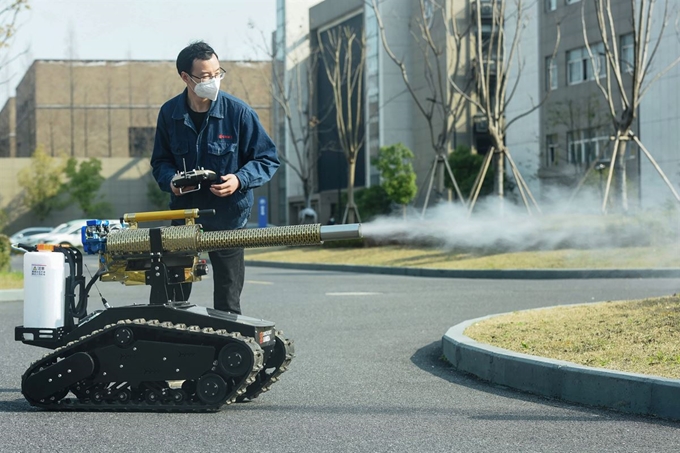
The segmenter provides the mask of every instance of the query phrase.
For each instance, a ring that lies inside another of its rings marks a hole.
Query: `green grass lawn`
[[[611,302],[517,312],[490,318],[467,328],[464,334],[474,340],[517,352],[572,362],[587,366],[680,379],[680,350],[677,345],[680,334],[680,295],[633,301]]]
[[[0,289],[19,289],[23,288],[23,273],[17,272],[0,272]]]
[[[658,268],[680,267],[680,244],[651,247],[607,248],[589,250],[567,249],[547,251],[530,251],[507,253],[500,253],[473,251],[450,251],[427,248],[419,248],[392,246],[353,248],[328,248],[317,246],[306,247],[250,249],[246,250],[246,259],[263,261],[330,264],[342,264],[449,269],[573,269]]]

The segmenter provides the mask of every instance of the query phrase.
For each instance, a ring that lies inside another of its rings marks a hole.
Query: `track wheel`
[[[160,396],[159,393],[153,390],[149,389],[148,388],[145,392],[144,397],[145,401],[150,404],[154,404],[158,402],[160,400]]]
[[[180,403],[184,401],[188,398],[187,394],[184,390],[178,389],[174,389],[170,391],[173,403]]]
[[[103,402],[105,399],[105,393],[101,391],[95,391],[92,396],[92,400],[93,402],[98,404]]]
[[[221,402],[227,396],[227,386],[223,378],[217,374],[213,373],[208,373],[199,378],[197,385],[197,395],[201,401],[207,404],[216,404]]]
[[[240,343],[231,343],[222,348],[218,356],[218,366],[220,371],[225,375],[231,377],[235,377],[244,375],[253,367],[253,353],[248,347]]]
[[[130,390],[124,389],[119,392],[116,396],[116,401],[120,402],[121,403],[127,403],[131,398],[131,394]]]
[[[122,348],[125,348],[130,345],[134,341],[134,337],[132,329],[128,327],[121,327],[115,330],[114,340],[117,345]]]

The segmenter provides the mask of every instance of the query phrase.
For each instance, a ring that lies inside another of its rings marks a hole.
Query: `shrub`
[[[11,252],[9,237],[3,234],[0,234],[0,272],[8,272],[10,269],[10,250]]]
[[[483,155],[471,153],[470,148],[464,145],[459,145],[448,157],[448,161],[463,196],[469,198],[475,181],[482,167],[484,159]],[[493,192],[493,184],[492,167],[490,164],[480,191],[480,196],[484,196]],[[445,186],[450,189],[453,189],[453,184],[449,175],[446,173]]]

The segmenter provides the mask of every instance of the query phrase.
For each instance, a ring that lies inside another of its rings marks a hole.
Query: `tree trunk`
[[[311,182],[310,178],[302,179],[303,185],[305,208],[311,208],[311,194],[312,190],[310,186],[311,186]]]
[[[614,173],[614,183],[616,188],[617,200],[619,208],[622,212],[628,212],[628,206],[626,174],[626,155],[628,140],[620,140],[616,152],[616,161]],[[620,137],[628,137],[628,130],[618,132]]]
[[[443,201],[445,192],[445,176],[446,168],[443,160],[445,160],[447,155],[446,152],[442,152],[440,155],[441,162],[438,164],[437,179],[437,189],[436,189],[438,200],[436,201]]]
[[[346,213],[345,218],[343,223],[356,223],[357,220],[355,215],[358,211],[354,201],[354,193],[355,173],[356,161],[351,159],[348,163],[348,176],[347,197],[348,199],[346,209]]]
[[[504,152],[501,150],[494,150],[495,171],[494,178],[494,190],[498,198],[499,206],[501,214],[503,212],[504,194]]]

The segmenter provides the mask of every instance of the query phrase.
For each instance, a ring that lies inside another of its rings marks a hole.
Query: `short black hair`
[[[191,43],[180,52],[177,58],[176,63],[177,70],[179,75],[183,72],[190,74],[192,69],[194,59],[206,60],[210,60],[214,54],[217,57],[216,53],[210,45],[202,41],[197,41]]]

